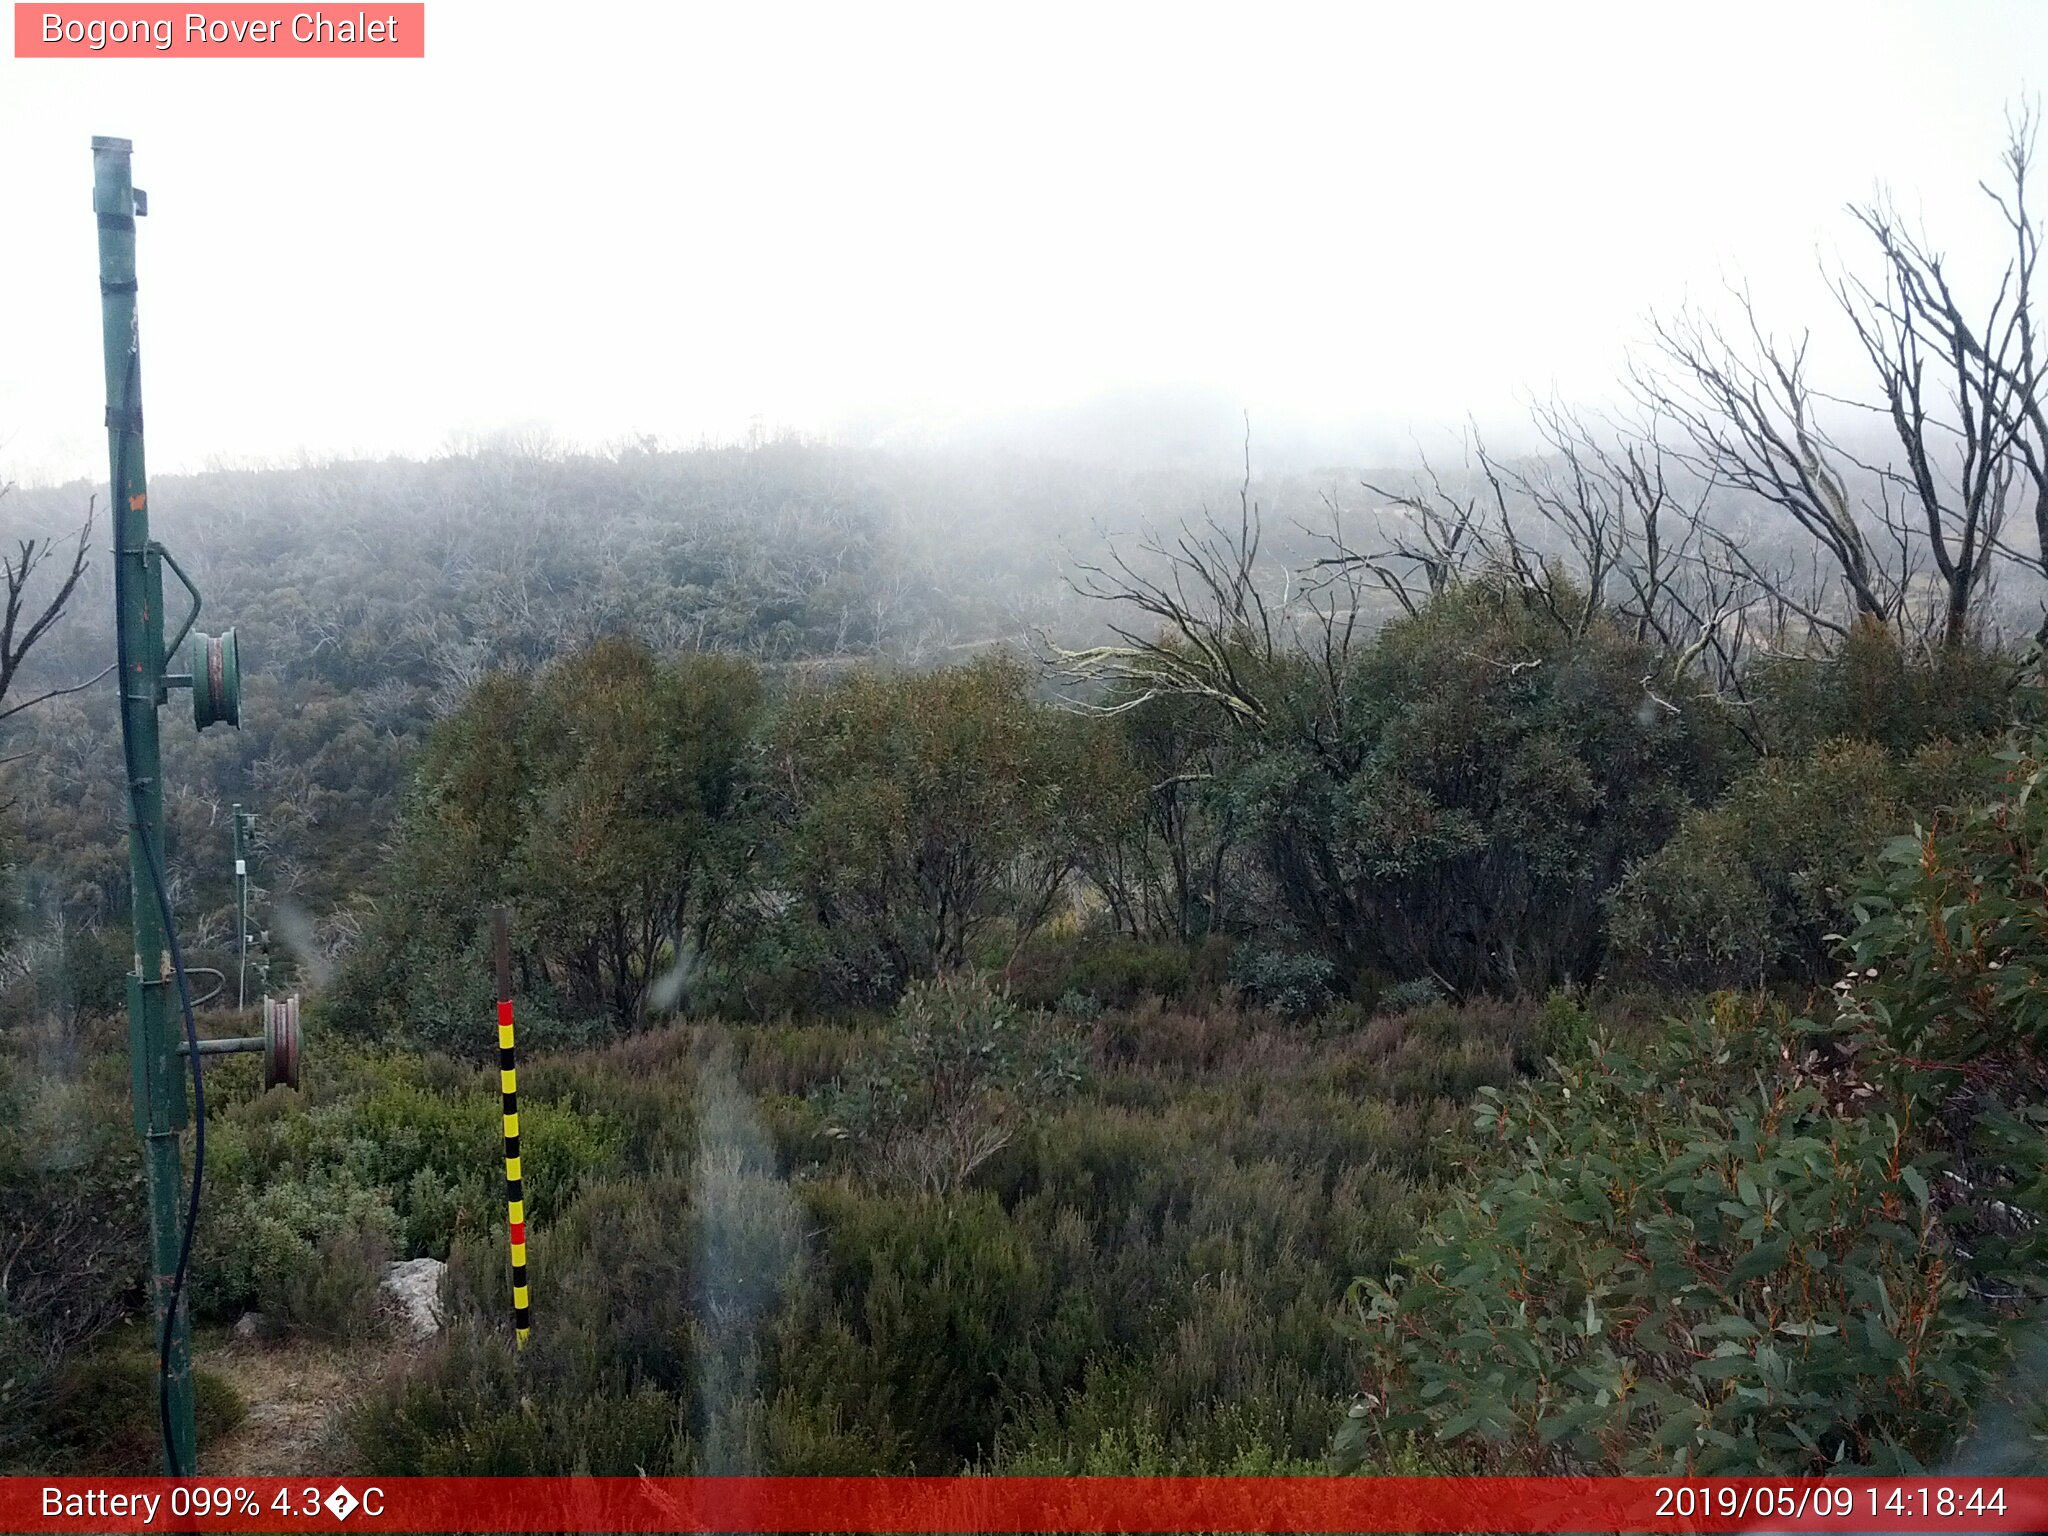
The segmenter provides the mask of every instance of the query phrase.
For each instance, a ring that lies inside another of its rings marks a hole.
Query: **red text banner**
[[[227,3],[204,5],[23,3],[14,4],[14,54],[20,58],[424,58],[426,6],[422,3],[381,3],[359,6],[322,6]]]
[[[759,1532],[1017,1533],[1022,1532],[2019,1532],[2048,1530],[2048,1478],[1607,1479],[1597,1478],[373,1478],[0,1479],[0,1531]]]

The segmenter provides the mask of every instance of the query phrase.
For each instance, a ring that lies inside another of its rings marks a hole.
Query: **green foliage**
[[[1892,841],[1855,902],[1859,921],[1848,943],[1849,972],[1836,986],[1841,1027],[1867,1042],[1865,1053],[1906,1098],[1928,1141],[1945,1152],[1950,1166],[1940,1192],[1946,1218],[1972,1255],[1980,1286],[1999,1296],[2040,1295],[2048,1249],[2048,1020],[2048,942],[2042,931],[2044,847],[2048,847],[2048,742],[2039,737],[1999,753],[1989,768],[1996,788],[1984,800]]]
[[[1406,1104],[1468,1101],[1481,1087],[1505,1085],[1521,1071],[1540,1066],[1549,1044],[1550,1008],[1539,1011],[1525,1003],[1486,999],[1460,1006],[1440,999],[1401,1012],[1378,1015],[1354,1030],[1355,1055],[1346,1065],[1342,1081],[1357,1090]]]
[[[968,1191],[939,1207],[911,1196],[856,1195],[850,1190],[823,1185],[810,1193],[809,1209],[825,1225],[823,1273],[845,1336],[838,1347],[791,1359],[798,1385],[888,1424],[910,1466],[956,1465],[990,1442],[1002,1419],[1002,1383],[1021,1385],[1061,1369],[1055,1339],[1042,1333],[1056,1306],[1051,1269],[992,1196]]]
[[[1579,625],[1497,572],[1452,588],[1324,663],[1291,648],[1237,658],[1249,704],[1233,713],[1196,698],[1148,698],[1107,719],[1082,718],[1034,703],[1027,671],[1003,655],[921,673],[857,669],[795,680],[770,707],[747,666],[699,655],[665,663],[627,639],[599,640],[530,678],[492,675],[430,737],[407,808],[392,901],[327,1005],[335,1026],[375,1037],[483,1045],[491,982],[483,919],[492,901],[514,905],[519,987],[531,1039],[575,1043],[578,1021],[634,1022],[655,999],[761,1016],[826,1005],[885,1006],[913,979],[972,962],[999,969],[1040,1005],[1072,993],[1118,1007],[1146,992],[1186,995],[1178,963],[1136,964],[1142,942],[1236,932],[1241,986],[1299,1014],[1380,984],[1432,981],[1454,995],[1589,983],[1613,958],[1616,972],[1681,989],[1817,976],[1869,840],[1966,785],[1964,741],[2017,709],[2003,657],[1965,650],[1911,665],[1881,638],[1858,634],[1834,661],[1775,660],[1761,671],[1744,729],[1791,742],[1714,799],[1741,761],[1736,714],[1708,699],[1674,710],[1657,692],[1668,657],[1597,617]],[[1051,985],[1064,948],[1078,974]]]
[[[632,1475],[637,1471],[669,1470],[677,1433],[674,1399],[649,1386],[600,1395],[567,1391],[553,1368],[517,1355],[509,1338],[494,1337],[468,1318],[455,1323],[420,1370],[387,1386],[351,1410],[348,1423],[358,1458],[386,1475]],[[454,1395],[437,1384],[436,1376],[462,1381],[464,1390]],[[535,1334],[537,1348],[548,1334]]]
[[[1042,609],[1059,584],[1045,557],[1049,506],[1082,520],[1097,488],[1079,467],[989,476],[896,453],[778,440],[685,452],[535,453],[512,447],[281,470],[160,476],[154,529],[213,594],[230,594],[249,667],[240,732],[165,733],[170,852],[193,924],[229,934],[232,898],[220,810],[236,799],[259,811],[258,877],[306,911],[323,960],[348,934],[347,915],[386,905],[386,859],[409,769],[432,725],[489,669],[535,671],[596,635],[631,634],[657,650],[739,654],[766,668],[804,658],[907,655],[1017,632],[1016,605]],[[37,751],[0,772],[35,836],[16,845],[24,861],[48,873],[71,922],[118,922],[128,904],[126,854],[106,830],[120,819],[113,694],[103,691],[50,700],[34,711]],[[63,683],[94,674],[111,650],[106,561],[96,561],[66,618],[39,643],[20,687]],[[18,491],[9,504],[32,524],[74,524],[84,499],[75,488]],[[1162,512],[1180,483],[1155,476],[1147,492]]]
[[[371,1320],[376,1287],[397,1235],[399,1222],[383,1193],[344,1176],[216,1189],[194,1260],[190,1284],[195,1309],[229,1315],[249,1306],[306,1333],[342,1339],[365,1331]]]
[[[76,1357],[61,1370],[45,1419],[39,1425],[33,1470],[47,1474],[141,1476],[161,1473],[162,1457],[157,1362],[151,1352],[106,1349]],[[198,1366],[192,1374],[196,1439],[202,1451],[243,1424],[247,1409],[231,1384],[214,1372]]]
[[[146,1250],[140,1166],[131,1136],[125,1061],[113,1053],[113,1031],[41,1023],[0,1034],[0,1254],[0,1447],[34,1435],[46,1416],[66,1358],[75,1358],[121,1320],[140,1292]]]
[[[1444,990],[1433,978],[1423,977],[1395,983],[1379,990],[1373,1000],[1376,1010],[1388,1013],[1399,1013],[1442,1000]]]
[[[1083,853],[1129,812],[1129,770],[1113,730],[1032,701],[1024,668],[1001,657],[924,674],[859,670],[828,683],[799,682],[766,714],[752,669],[716,656],[662,661],[616,638],[568,656],[531,681],[511,674],[487,678],[429,740],[407,805],[393,883],[396,898],[342,975],[323,1016],[344,1033],[481,1050],[492,995],[485,915],[494,902],[510,903],[523,1033],[538,1042],[573,1043],[571,1023],[598,1014],[630,1024],[647,1012],[717,1001],[754,1015],[820,1004],[890,1003],[909,981],[995,953],[999,964],[1053,914]]]
[[[1856,896],[1857,925],[1850,942],[1851,974],[1841,985],[1845,1011],[1901,1053],[1946,1063],[2009,1059],[2015,1051],[2037,1052],[2048,1046],[2048,938],[2039,919],[2048,893],[2048,793],[2048,740],[2004,750],[1994,761],[1995,791],[1983,802],[1939,817],[1884,846],[1879,873]]]
[[[1322,955],[1241,946],[1232,956],[1231,978],[1252,1000],[1284,1017],[1299,1020],[1322,1010],[1329,1003],[1336,966]]]
[[[1094,827],[1119,816],[1124,783],[1114,741],[1101,726],[1032,702],[1025,668],[1001,656],[924,674],[856,671],[830,684],[799,684],[787,696],[763,744],[762,811],[772,835],[769,887],[778,893],[786,961],[809,972],[830,1000],[887,1004],[913,979],[969,963],[987,936],[1002,931],[1013,948],[1046,922]]]
[[[1024,946],[1003,972],[1010,994],[1026,1006],[1067,1008],[1061,1000],[1071,995],[1086,1000],[1097,1009],[1133,1007],[1149,997],[1175,1003],[1188,997],[1198,984],[1197,951],[1176,941],[1147,940],[1117,933],[1042,936]]]
[[[1826,1029],[1723,999],[1712,1021],[1683,1026],[1640,1055],[1599,1042],[1589,1056],[1561,1056],[1553,1079],[1483,1100],[1477,1117],[1504,1163],[1434,1217],[1403,1275],[1357,1283],[1354,1325],[1372,1360],[1387,1431],[1423,1430],[1479,1463],[1614,1471],[1801,1472],[1844,1464],[1913,1471],[1945,1451],[1976,1415],[2016,1425],[2007,1371],[2018,1318],[2041,1299],[2048,1189],[2048,1073],[2041,1068],[2040,941],[2043,752],[2039,744],[2000,755],[1991,798],[1892,843],[1862,888],[1835,1016]],[[1836,758],[1878,772],[1873,751],[1840,746]]]
[[[603,639],[551,666],[535,680],[504,673],[487,678],[428,740],[407,806],[395,871],[396,904],[358,955],[330,1012],[344,1031],[480,1051],[496,1042],[476,1021],[489,1018],[493,979],[488,946],[488,908],[510,903],[521,990],[539,1004],[528,1038],[547,1038],[549,1015],[636,1023],[657,981],[705,938],[729,897],[746,754],[759,695],[752,667],[725,657],[694,656],[663,663],[632,641]]]
[[[311,1103],[281,1090],[219,1108],[209,1122],[208,1214],[198,1230],[193,1271],[194,1306],[224,1317],[250,1306],[304,1331],[338,1337],[360,1332],[369,1324],[383,1262],[392,1257],[445,1254],[456,1231],[497,1221],[502,1216],[502,1131],[495,1076],[445,1063],[438,1083],[426,1060],[392,1056],[352,1056],[336,1048],[323,1061]],[[529,1208],[540,1221],[564,1207],[580,1184],[615,1158],[625,1133],[614,1118],[537,1098],[522,1107],[522,1160]]]
[[[55,982],[55,996],[45,996],[45,1005],[69,1009],[81,1016],[106,1016],[126,1011],[126,975],[132,964],[132,940],[126,924],[96,930],[85,930],[66,934],[62,958],[54,976],[45,980]]]
[[[1545,1001],[1536,1031],[1536,1047],[1546,1057],[1576,1057],[1589,1049],[1596,1026],[1592,1013],[1574,993],[1567,989],[1554,989]]]
[[[1738,779],[1717,803],[1690,813],[1670,842],[1629,871],[1611,898],[1614,969],[1661,986],[1697,990],[1789,980],[1824,981],[1831,967],[1829,937],[1846,927],[1851,902],[1873,851],[1886,837],[1911,825],[1917,810],[1947,803],[1980,779],[1973,752],[1939,741],[1919,746],[1901,760],[1870,741],[1836,740],[1800,757],[1764,759]]]
[[[1769,655],[1757,661],[1745,683],[1755,705],[1753,717],[1774,754],[1797,757],[1838,739],[1865,742],[1900,760],[1933,742],[1981,742],[2028,718],[2039,718],[2036,691],[2016,688],[2019,672],[2012,658],[1988,646],[1943,647],[1924,659],[1905,653],[1887,629],[1859,625],[1827,656]]]
[[[1027,1423],[1005,1438],[990,1469],[1004,1476],[1164,1477],[1169,1476],[1314,1476],[1328,1471],[1321,1459],[1279,1454],[1242,1415],[1222,1411],[1215,1426],[1194,1439],[1162,1429],[1160,1411],[1126,1372],[1090,1371],[1087,1385],[1072,1395],[1063,1414],[1047,1416],[1043,1423]]]
[[[1049,1016],[1020,1009],[975,973],[957,972],[909,988],[869,1058],[820,1096],[827,1136],[843,1141],[887,1182],[942,1194],[959,1187],[1048,1107],[1069,1096],[1085,1079],[1081,1044]]]
[[[543,674],[525,734],[532,798],[509,861],[509,894],[526,940],[577,1006],[607,1000],[616,1018],[631,1022],[683,934],[704,935],[722,904],[731,819],[739,804],[741,767],[758,701],[758,682],[752,667],[729,658],[698,656],[664,665],[632,643],[613,638],[567,658]]]
[[[1228,876],[1243,839],[1245,816],[1226,789],[1225,777],[1237,749],[1235,725],[1201,699],[1171,694],[1142,694],[1126,700],[1117,718],[1118,772],[1111,777],[1113,814],[1083,829],[1082,865],[1105,905],[1115,931],[1139,939],[1188,945],[1225,928],[1233,916]]]
[[[871,1026],[672,1027],[534,1064],[528,1096],[564,1108],[598,1102],[623,1129],[612,1163],[535,1228],[530,1252],[538,1326],[516,1361],[506,1332],[502,1233],[467,1229],[450,1245],[451,1332],[408,1378],[375,1389],[351,1424],[359,1457],[385,1472],[743,1471],[818,1474],[1025,1468],[1130,1453],[1185,1469],[1301,1467],[1324,1453],[1353,1378],[1344,1342],[1329,1325],[1354,1261],[1386,1264],[1412,1238],[1417,1193],[1450,1173],[1461,1155],[1459,1096],[1508,1080],[1532,1019],[1495,1004],[1323,1035],[1224,1006],[1102,1014],[1083,1082],[1061,1081],[1073,1043],[965,976],[913,989],[898,1016]],[[965,1187],[919,1191],[860,1140],[820,1143],[824,1106],[862,1082],[878,1128],[919,1127],[939,1104],[983,1105],[1015,1093],[1039,1105]],[[1103,1442],[1116,1424],[1147,1435],[1147,1449]]]
[[[255,796],[265,817],[257,867],[307,912],[292,934],[310,972],[363,923],[342,973],[316,997],[307,1095],[257,1094],[248,1061],[219,1070],[194,1300],[221,1317],[253,1304],[309,1332],[359,1331],[384,1255],[446,1254],[455,1324],[409,1375],[375,1387],[351,1426],[365,1461],[392,1472],[1302,1471],[1343,1423],[1356,1359],[1328,1325],[1347,1278],[1417,1250],[1422,1269],[1359,1319],[1394,1402],[1442,1465],[1802,1467],[1929,1455],[1987,1390],[2002,1322],[2042,1263],[2043,1178],[2033,759],[1990,811],[1933,817],[1971,785],[1970,744],[2031,709],[1999,656],[1956,650],[1923,667],[1860,632],[1834,658],[1760,663],[1739,717],[1674,685],[1656,646],[1493,572],[1329,653],[1218,633],[1241,698],[1105,695],[1106,719],[1051,708],[1015,659],[916,668],[981,622],[946,590],[889,595],[900,510],[859,455],[769,450],[353,469],[352,494],[297,518],[381,551],[376,575],[271,521],[279,478],[209,479],[241,528],[222,575],[250,594],[248,730],[169,744],[170,839],[196,960],[217,959],[225,896],[216,802]],[[0,1197],[25,1220],[0,1298],[0,1434],[58,1417],[75,1455],[102,1387],[69,1375],[97,1330],[140,1303],[137,1200],[118,1041],[22,1037],[1,1056]],[[5,772],[38,832],[31,918],[75,938],[9,1001],[79,1019],[120,1004],[126,886],[105,691],[52,701],[35,760]],[[1611,1044],[1616,1009],[1579,989],[1613,961],[1664,986],[1817,977],[1871,844],[1918,816],[1928,828],[1864,893],[1856,963],[1830,1037],[1732,1023],[1631,1055]],[[537,1336],[517,1355],[507,1337],[495,1078],[459,1064],[493,1045],[486,915],[512,906]],[[1416,1226],[1475,1157],[1464,1100],[1491,1089],[1492,1183]],[[1381,1468],[1418,1465],[1400,1431],[1364,1446]],[[366,1055],[346,1035],[431,1053]],[[586,539],[593,504],[618,538]]]
[[[1491,577],[1448,592],[1349,651],[1340,669],[1285,655],[1263,670],[1257,723],[1241,728],[1226,791],[1256,841],[1266,883],[1301,943],[1331,959],[1347,990],[1365,975],[1436,978],[1455,990],[1541,991],[1558,982],[1591,980],[1604,954],[1601,902],[1629,864],[1659,847],[1687,808],[1714,793],[1731,759],[1732,727],[1711,703],[1671,714],[1645,692],[1663,664],[1656,651],[1597,618],[1582,628],[1560,624],[1552,610],[1504,577]],[[1272,918],[1256,907],[1247,919],[1256,930],[1272,931]]]
[[[1640,1059],[1603,1046],[1537,1085],[1482,1096],[1476,1125],[1504,1150],[1506,1167],[1435,1216],[1400,1276],[1357,1283],[1353,1327],[1365,1344],[1390,1432],[1421,1431],[1490,1465],[1613,1472],[1814,1473],[1844,1462],[1888,1471],[1916,1471],[1941,1452],[2002,1366],[2001,1343],[1942,1229],[1932,1193],[1940,1166],[1889,1113],[1840,1114],[1821,1083],[1791,1067],[1807,1050],[1800,1025],[1729,1004],[1710,1022],[1682,1028]]]

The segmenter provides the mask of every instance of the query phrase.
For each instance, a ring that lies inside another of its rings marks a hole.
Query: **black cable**
[[[170,1411],[170,1355],[173,1326],[185,1285],[203,1185],[205,1153],[205,1115],[202,1062],[189,986],[166,887],[142,819],[139,792],[142,784],[136,766],[128,711],[130,671],[126,641],[126,552],[120,546],[120,500],[126,493],[126,474],[130,437],[138,428],[136,402],[140,350],[131,344],[123,396],[123,407],[115,466],[116,528],[115,596],[117,608],[116,637],[121,732],[131,820],[143,852],[170,952],[186,1034],[193,1089],[194,1165],[178,1260],[159,1342],[159,1395],[160,1425],[169,1475],[187,1475],[178,1462]]]

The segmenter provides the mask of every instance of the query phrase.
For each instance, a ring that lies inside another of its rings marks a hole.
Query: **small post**
[[[246,982],[248,927],[247,896],[247,847],[245,837],[249,817],[238,803],[233,806],[233,847],[237,916],[237,957],[238,961],[237,1010],[246,1009]]]
[[[499,906],[493,910],[493,938],[497,988],[497,1013],[499,1056],[504,1124],[504,1152],[514,1321],[517,1345],[523,1347],[530,1333],[530,1313],[526,1258],[526,1232],[520,1152],[513,1014],[510,983],[509,940],[506,908]]]

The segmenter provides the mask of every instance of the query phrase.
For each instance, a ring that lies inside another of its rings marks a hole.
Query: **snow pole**
[[[510,984],[509,943],[506,909],[499,905],[492,914],[497,990],[497,1022],[503,1118],[504,1153],[514,1321],[517,1344],[522,1348],[530,1333],[530,1312],[526,1257],[526,1232],[520,1147],[513,1013]]]
[[[248,852],[255,817],[238,803],[232,807],[234,881],[237,912],[237,1010],[246,1009],[246,972],[250,934],[248,926]]]

